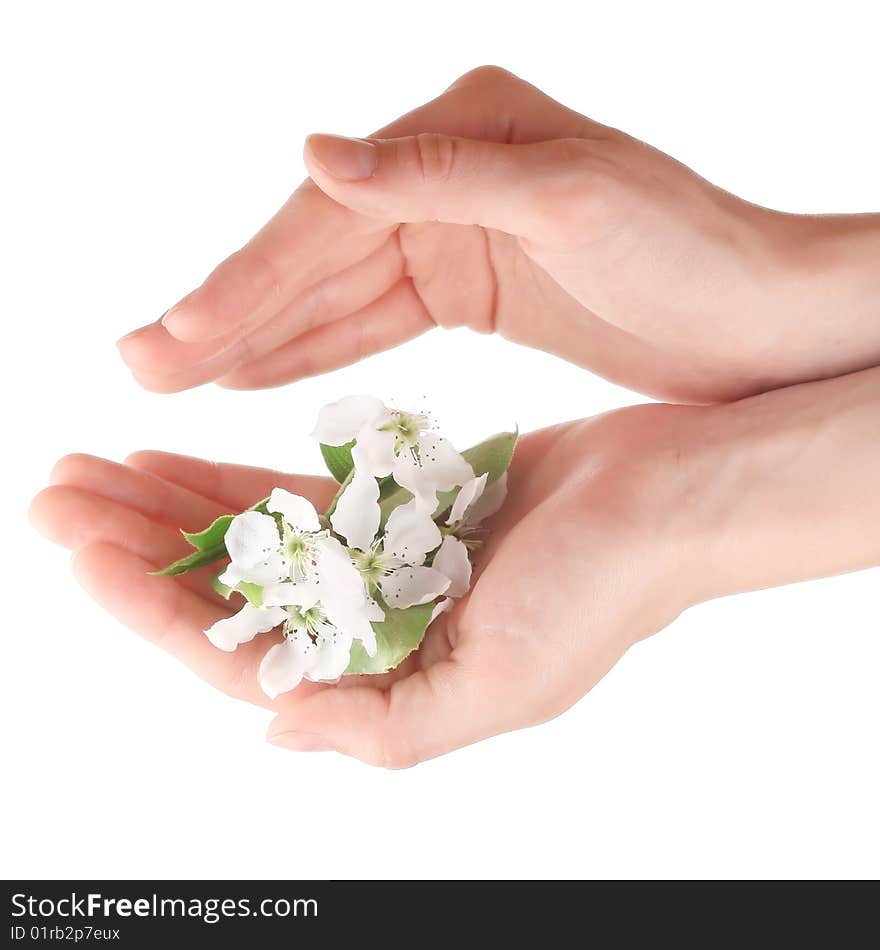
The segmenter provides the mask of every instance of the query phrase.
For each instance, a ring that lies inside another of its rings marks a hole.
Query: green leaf
[[[346,670],[345,674],[380,674],[396,668],[402,661],[420,645],[430,620],[434,604],[430,603],[402,609],[385,608],[385,621],[372,623],[377,638],[377,651],[375,657],[369,657],[359,641],[355,641],[352,646],[349,665]]]
[[[230,513],[219,517],[207,528],[199,532],[192,533],[181,531],[187,542],[200,551],[204,551],[214,548],[223,543],[226,532],[234,516]]]
[[[496,481],[508,468],[512,460],[518,438],[518,431],[512,432],[500,433],[463,452],[463,456],[471,465],[476,476],[488,474],[487,485]],[[453,503],[460,489],[438,493],[438,507],[435,513],[435,517],[447,510]]]
[[[234,516],[230,514],[221,516],[207,528],[200,532],[190,533],[181,531],[186,540],[197,549],[194,553],[180,559],[160,570],[149,573],[158,576],[175,576],[195,570],[228,556],[224,541],[226,532]],[[268,497],[247,509],[267,514]]]
[[[219,579],[220,574],[212,576],[211,583],[215,591],[228,600],[233,592],[241,593],[252,605],[257,607],[262,606],[263,600],[263,588],[258,585],[242,581],[235,587],[230,587],[224,583]]]
[[[399,488],[391,475],[378,479],[380,490],[379,495],[379,499],[380,504],[386,499],[391,496],[394,492],[399,490]]]
[[[507,470],[512,459],[518,438],[518,431],[497,434],[462,452],[463,457],[470,463],[476,476],[488,474],[487,484],[494,482]],[[380,504],[383,526],[393,509],[409,501],[414,496],[405,489],[398,487],[384,498],[380,497]],[[460,489],[456,488],[448,492],[438,493],[438,506],[434,513],[434,517],[439,516],[452,505]]]
[[[207,528],[199,532],[192,533],[181,530],[181,535],[194,547],[202,551],[216,548],[224,543],[225,535],[235,515],[231,514],[226,514],[219,517]],[[268,513],[267,505],[268,497],[253,505],[249,510],[257,511],[264,514]]]
[[[354,440],[340,446],[332,446],[321,443],[320,448],[329,472],[337,482],[341,484],[345,482],[353,468],[353,461],[351,451]]]
[[[158,576],[174,576],[190,572],[207,565],[227,556],[225,545],[221,543],[216,547],[207,549],[203,551],[198,550],[158,571],[149,572]]]

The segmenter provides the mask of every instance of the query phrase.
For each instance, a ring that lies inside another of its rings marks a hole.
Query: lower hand
[[[176,529],[200,527],[225,512],[242,510],[280,484],[325,508],[335,490],[332,482],[151,452],[135,454],[124,466],[82,455],[63,459],[32,507],[32,518],[43,534],[75,550],[74,570],[83,587],[122,622],[174,654],[219,689],[275,711],[269,738],[294,749],[329,748],[383,766],[402,767],[495,734],[549,719],[573,704],[637,641],[664,627],[688,606],[715,596],[880,564],[875,524],[880,523],[880,454],[876,438],[880,398],[880,369],[796,387],[727,405],[704,407],[642,405],[523,436],[510,470],[508,501],[491,523],[488,541],[478,555],[471,593],[430,626],[421,648],[394,672],[380,677],[344,677],[338,686],[306,683],[270,702],[257,686],[257,668],[273,637],[264,635],[228,654],[214,648],[201,631],[231,610],[211,589],[206,571],[171,579],[146,574],[190,551]]]
[[[330,480],[301,477],[153,452],[136,453],[123,465],[80,454],[59,461],[51,483],[32,503],[32,520],[45,535],[75,551],[73,572],[88,592],[123,623],[170,652],[222,691],[276,712],[269,733],[273,742],[298,749],[331,748],[381,766],[402,767],[491,735],[551,718],[576,701],[611,667],[633,641],[665,625],[685,606],[672,579],[688,556],[679,536],[667,530],[669,502],[643,484],[644,470],[627,457],[643,423],[655,429],[676,412],[648,407],[541,431],[522,438],[509,477],[510,493],[477,560],[477,579],[468,598],[433,622],[420,649],[395,671],[380,677],[344,677],[338,685],[305,683],[271,702],[257,686],[257,665],[278,635],[264,635],[228,654],[214,648],[201,631],[232,610],[210,587],[209,570],[174,578],[147,574],[188,551],[177,529],[205,524],[221,513],[241,510],[279,485],[306,495],[325,508],[336,486]]]

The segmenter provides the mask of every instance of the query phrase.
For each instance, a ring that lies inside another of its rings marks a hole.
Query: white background
[[[0,194],[3,322],[4,518],[0,536],[6,594],[2,628],[2,873],[9,877],[405,877],[876,876],[880,871],[880,774],[877,762],[880,660],[878,570],[705,604],[631,652],[585,700],[552,724],[486,742],[403,773],[386,773],[333,755],[286,753],[262,741],[268,715],[219,695],[101,612],[70,579],[66,556],[27,526],[25,508],[59,455],[80,450],[120,459],[136,448],[161,448],[294,470],[320,471],[319,457],[306,438],[319,405],[350,392],[423,396],[453,439],[463,445],[516,420],[524,430],[637,401],[637,397],[545,355],[463,332],[430,336],[347,370],[280,390],[249,394],[209,388],[169,397],[138,390],[114,352],[117,336],[158,316],[258,227],[302,178],[301,142],[310,130],[363,134],[435,95],[464,70],[488,61],[509,67],[565,103],[660,146],[717,183],[750,199],[789,211],[863,211],[880,209],[877,28],[870,3],[572,3],[167,3],[34,3],[6,7],[0,26],[3,149]],[[278,412],[290,416],[290,439],[266,441]],[[461,385],[490,373],[477,398]]]

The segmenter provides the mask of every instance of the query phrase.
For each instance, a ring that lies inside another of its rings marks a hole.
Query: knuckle
[[[242,699],[247,697],[256,681],[260,660],[250,659],[240,664],[231,664],[227,672],[215,683],[216,688],[225,695],[235,699]]]
[[[323,316],[329,312],[338,311],[339,303],[337,299],[338,294],[334,293],[338,288],[332,280],[321,280],[305,290],[297,303],[297,326],[300,333],[310,330],[321,324]]]
[[[617,204],[617,197],[625,183],[616,162],[594,148],[592,142],[576,139],[566,139],[552,142],[553,151],[544,174],[537,178],[524,197],[530,208],[530,214],[540,234],[557,236],[562,235],[589,237],[584,231],[585,225],[590,232],[608,223],[608,216]]]
[[[472,127],[479,130],[477,137],[499,142],[510,142],[515,138],[514,129],[517,123],[517,116],[537,96],[542,96],[536,89],[504,68],[493,65],[484,65],[463,74],[449,89],[449,93],[457,94],[457,108]]]
[[[375,763],[384,769],[397,771],[412,768],[421,762],[421,758],[407,741],[402,738],[399,733],[392,732],[385,735],[381,738],[376,751]]]
[[[596,154],[594,146],[589,140],[576,137],[557,138],[554,142],[554,159],[558,164],[567,168],[576,169],[583,168],[592,164]]]
[[[371,351],[369,346],[368,321],[362,318],[358,317],[353,320],[353,325],[351,328],[351,362],[356,363],[361,362],[370,355]]]
[[[207,310],[222,310],[231,303],[244,309],[250,309],[258,303],[275,300],[282,296],[283,284],[279,269],[274,260],[263,250],[256,247],[254,241],[250,243],[218,265],[206,279],[200,288],[191,295],[194,306],[200,306]]]
[[[570,699],[566,696],[561,696],[550,694],[536,698],[533,706],[525,722],[526,727],[538,726],[548,722],[558,717],[571,707],[579,696]]]
[[[414,149],[413,158],[422,179],[426,183],[441,182],[448,180],[452,174],[456,160],[456,145],[454,139],[437,133],[420,133],[413,138]]]
[[[475,85],[486,86],[496,86],[520,81],[515,75],[508,70],[494,64],[485,64],[467,71],[456,80],[450,88]]]
[[[230,370],[244,366],[258,358],[261,354],[254,348],[252,338],[246,333],[236,339],[234,343],[229,348],[227,356],[229,363]]]
[[[282,293],[282,280],[274,261],[267,255],[260,253],[254,255],[248,277],[253,288],[263,297],[267,299],[279,299]]]

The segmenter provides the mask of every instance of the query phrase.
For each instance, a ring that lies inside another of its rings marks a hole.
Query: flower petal
[[[228,586],[233,587],[239,582],[243,581],[263,587],[273,585],[288,579],[290,575],[290,562],[279,550],[275,550],[267,559],[249,567],[243,568],[235,562],[231,562],[219,579]],[[235,583],[231,583],[232,579],[236,579]]]
[[[384,620],[385,616],[384,611],[374,600],[370,599],[358,607],[339,607],[327,609],[327,617],[334,625],[352,638],[360,641],[369,656],[374,656],[377,648],[376,636],[371,623]]]
[[[381,513],[378,502],[379,494],[379,485],[373,475],[356,469],[352,480],[343,492],[330,519],[333,529],[345,538],[349,546],[367,551],[372,544],[379,527]]]
[[[335,637],[319,637],[315,645],[314,663],[306,674],[308,679],[315,682],[334,682],[340,678],[349,664],[352,638],[342,631],[337,631]]]
[[[393,470],[394,479],[400,487],[405,488],[422,501],[435,505],[437,491],[447,491],[464,484],[474,477],[473,468],[447,440],[428,432],[419,441],[417,456],[405,449],[396,457]]]
[[[471,479],[462,486],[452,506],[447,525],[451,525],[463,520],[467,511],[479,500],[484,491],[488,475],[484,473],[478,477]]]
[[[434,607],[428,625],[429,625],[440,615],[451,610],[455,603],[454,599],[446,597],[439,600]]]
[[[381,431],[375,428],[372,423],[361,428],[356,435],[356,443],[352,450],[352,457],[356,469],[377,477],[384,477],[391,473],[394,464],[396,435],[390,431]]]
[[[280,547],[280,537],[275,519],[269,515],[254,511],[246,511],[234,517],[225,535],[225,544],[230,557],[237,569],[246,569],[266,560],[269,555]]]
[[[380,400],[374,397],[365,395],[347,396],[336,402],[326,405],[320,410],[318,420],[312,436],[320,442],[329,445],[343,445],[356,437],[360,429],[387,414],[388,410]]]
[[[204,631],[209,640],[215,647],[228,652],[234,651],[238,645],[252,640],[257,634],[267,632],[282,623],[286,619],[287,613],[280,607],[255,607],[248,602],[235,615],[218,621]]]
[[[362,615],[364,619],[368,621],[368,625],[351,629],[353,636],[360,640],[363,647],[368,656],[372,657],[376,655],[377,647],[376,635],[371,623],[384,621],[385,617],[384,611],[375,600],[369,599]]]
[[[445,592],[448,597],[459,597],[468,591],[470,585],[471,571],[472,570],[467,548],[461,541],[451,535],[447,535],[434,558],[433,564],[435,569],[450,580]]]
[[[334,538],[327,537],[319,540],[316,544],[318,566],[315,572],[322,606],[329,615],[335,610],[342,611],[363,606],[366,601],[365,587],[361,575],[352,562],[345,548]]]
[[[439,546],[442,540],[441,532],[431,517],[432,507],[427,507],[417,497],[409,502],[394,509],[387,520],[383,542],[383,551],[393,555],[405,564],[412,565],[421,565],[424,561],[426,554]]]
[[[258,680],[262,689],[271,699],[275,699],[279,694],[294,689],[300,682],[303,676],[315,663],[315,649],[308,637],[303,634],[296,634],[273,646],[264,656],[258,671]]]
[[[281,488],[276,487],[271,494],[267,505],[268,511],[280,513],[285,522],[297,531],[302,532],[316,532],[322,529],[318,515],[312,503],[305,498]]]
[[[309,610],[317,604],[320,595],[319,586],[311,580],[297,582],[287,582],[269,585],[263,588],[263,605],[267,607],[276,606],[296,606],[304,610]]]
[[[231,561],[222,573],[219,574],[217,579],[223,584],[230,588],[235,588],[243,579],[243,573]]]
[[[427,603],[446,591],[450,583],[449,579],[438,570],[431,567],[417,566],[412,567],[406,566],[392,572],[381,580],[380,587],[384,598],[389,607],[404,609],[411,606]]]
[[[477,525],[493,515],[502,507],[507,495],[507,486],[508,476],[506,470],[497,480],[486,487],[481,496],[475,499],[471,504],[466,513],[466,520],[468,524]]]

